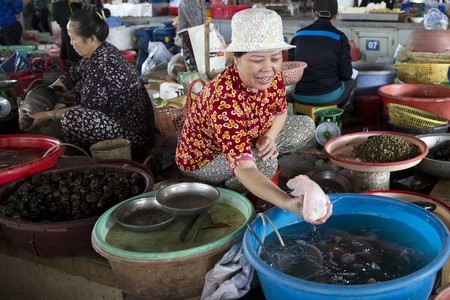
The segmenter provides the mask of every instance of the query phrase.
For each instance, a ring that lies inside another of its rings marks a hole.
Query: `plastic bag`
[[[446,30],[448,26],[448,17],[438,9],[436,8],[431,8],[424,16],[424,28],[428,30]]]
[[[177,76],[177,82],[183,85],[184,89],[187,91],[189,87],[192,82],[198,79],[200,79],[206,82],[208,81],[204,74],[198,73],[200,72],[193,70],[189,70],[191,71],[183,72],[179,72]],[[199,91],[200,90],[196,89],[192,91],[197,95]]]
[[[0,65],[0,70],[4,72],[5,73],[10,73],[28,71],[29,69],[29,61],[27,57],[23,54],[17,51],[15,51],[13,55],[12,55]]]
[[[155,70],[163,70],[167,72],[168,63],[171,59],[173,55],[164,45],[162,42],[149,42],[148,47],[148,51],[149,55],[142,65],[141,71],[141,75],[144,77],[150,73]]]
[[[176,79],[178,74],[178,73],[187,71],[187,68],[181,53],[176,53],[171,59],[168,64],[168,75]]]
[[[209,25],[209,42],[209,52],[205,54],[205,24],[186,29],[188,33],[192,48],[197,68],[198,71],[203,74],[207,74],[207,77],[214,77],[212,76],[219,73],[226,67],[226,58],[223,50],[226,46],[224,39],[213,24]],[[209,59],[209,69],[206,73],[206,59]]]

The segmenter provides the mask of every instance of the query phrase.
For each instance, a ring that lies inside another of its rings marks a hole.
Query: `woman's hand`
[[[326,204],[327,210],[325,216],[317,220],[310,220],[306,219],[303,215],[303,207],[304,199],[303,195],[302,195],[298,197],[292,197],[291,195],[287,194],[287,195],[282,208],[290,211],[300,216],[308,223],[317,225],[325,223],[327,219],[331,216],[332,212],[332,204],[330,200],[328,199]]]
[[[32,118],[33,122],[31,126],[23,130],[26,131],[31,131],[35,129],[43,127],[47,125],[51,122],[52,118],[53,111],[47,111],[43,112],[40,112],[29,114],[28,113],[28,117]]]
[[[272,158],[276,158],[279,154],[277,147],[274,140],[270,137],[266,135],[264,135],[259,138],[256,143],[255,146],[257,150],[257,155],[263,160],[271,159]]]

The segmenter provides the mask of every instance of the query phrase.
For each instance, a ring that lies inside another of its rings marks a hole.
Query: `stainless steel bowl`
[[[206,211],[214,205],[219,198],[220,194],[218,190],[214,187],[203,183],[189,182],[182,182],[184,183],[179,183],[168,186],[158,191],[156,195],[156,199],[161,206],[167,211],[175,215],[195,215]]]
[[[295,90],[296,85],[294,83],[293,85],[289,85],[285,87],[286,93],[288,95],[292,94]]]
[[[433,134],[419,135],[418,137],[425,142],[429,146],[430,152],[427,157],[423,158],[421,162],[418,165],[418,169],[430,175],[440,178],[450,178],[450,161],[446,161],[433,159],[429,158],[430,153],[433,153],[433,148],[440,144],[445,142],[450,141],[450,133],[435,133]]]
[[[171,224],[174,220],[175,216],[164,210],[154,197],[148,198],[144,197],[124,202],[115,209],[112,215],[116,222],[127,230],[139,232],[146,232],[159,230],[164,228]]]
[[[7,79],[3,80],[0,80],[0,88],[3,89],[10,88],[14,86],[17,82],[17,79]]]
[[[324,192],[328,194],[333,193],[348,193],[352,192],[352,187],[353,189],[352,183],[347,177],[337,172],[325,170],[323,171],[319,171],[314,173],[310,176],[311,180],[315,181],[324,191]]]

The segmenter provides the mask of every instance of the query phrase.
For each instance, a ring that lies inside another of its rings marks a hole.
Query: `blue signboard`
[[[380,51],[380,41],[378,40],[366,40],[366,51]]]

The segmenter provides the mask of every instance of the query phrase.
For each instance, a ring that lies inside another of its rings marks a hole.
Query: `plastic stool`
[[[294,105],[293,110],[295,114],[298,114],[307,115],[312,118],[315,123],[316,121],[316,117],[317,117],[314,113],[315,111],[319,109],[330,108],[337,108],[337,105],[319,106],[305,104],[297,102],[294,102]]]

